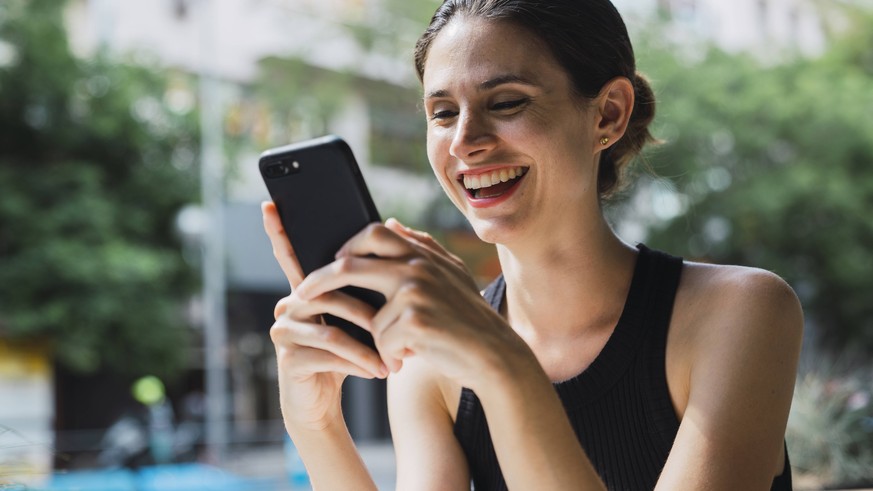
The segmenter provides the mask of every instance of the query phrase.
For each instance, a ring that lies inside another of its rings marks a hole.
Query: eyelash
[[[531,100],[528,98],[523,98],[519,99],[492,104],[491,110],[502,111],[514,109],[526,104]],[[445,110],[436,112],[431,116],[430,120],[436,120],[447,119],[457,114],[457,112]]]
[[[438,111],[433,114],[430,118],[432,120],[436,120],[447,119],[455,115],[456,113],[452,111]]]
[[[492,109],[497,110],[503,110],[514,109],[523,105],[529,102],[530,98],[523,98],[519,99],[497,103],[492,106]]]

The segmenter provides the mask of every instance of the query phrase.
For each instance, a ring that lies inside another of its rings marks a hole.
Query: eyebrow
[[[505,84],[521,84],[535,87],[539,87],[541,85],[528,79],[516,74],[503,74],[487,80],[479,84],[478,90],[481,91],[492,89]],[[449,95],[449,91],[444,89],[434,91],[430,92],[426,95],[425,99],[445,97]]]

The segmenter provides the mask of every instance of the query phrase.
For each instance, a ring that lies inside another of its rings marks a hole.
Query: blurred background
[[[264,149],[328,133],[338,134],[352,145],[381,214],[431,232],[465,260],[482,285],[499,272],[492,248],[479,242],[433,179],[424,150],[425,122],[411,60],[412,47],[439,2],[430,0],[4,0],[0,5],[0,489],[91,490],[308,489],[306,475],[282,427],[277,395],[275,355],[268,336],[274,303],[289,292],[262,230],[259,203],[268,198],[257,171],[257,156]],[[616,0],[634,39],[640,69],[652,79],[659,101],[654,134],[665,141],[638,161],[634,181],[606,209],[619,236],[696,260],[748,265],[772,270],[788,280],[801,298],[807,318],[805,344],[787,438],[798,490],[873,487],[873,196],[873,5],[867,0]],[[345,412],[352,432],[381,487],[393,489],[393,461],[382,383],[349,379],[344,391]]]

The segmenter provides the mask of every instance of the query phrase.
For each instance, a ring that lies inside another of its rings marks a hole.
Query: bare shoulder
[[[671,327],[676,327],[675,338],[684,346],[683,350],[687,360],[693,364],[694,360],[703,357],[710,359],[717,352],[730,358],[742,352],[749,354],[758,350],[748,350],[753,345],[759,348],[767,346],[791,352],[799,351],[803,330],[803,314],[799,300],[792,288],[778,275],[762,269],[741,266],[721,265],[686,262],[676,299],[674,311],[676,321]]]
[[[758,268],[685,262],[675,302],[668,339],[667,354],[667,366],[672,398],[679,414],[683,414],[690,394],[694,371],[707,370],[719,371],[740,362],[758,366],[759,370],[766,370],[766,363],[776,361],[769,354],[775,351],[790,356],[799,352],[803,328],[803,316],[799,301],[791,287],[778,275]]]
[[[692,262],[686,262],[677,298],[677,305],[687,310],[686,314],[694,318],[700,326],[729,323],[734,324],[757,324],[756,320],[775,320],[780,317],[786,321],[776,323],[790,326],[802,322],[802,312],[800,303],[793,289],[778,275],[762,269],[741,266],[708,264]]]
[[[686,262],[676,297],[667,344],[667,366],[668,386],[681,424],[658,488],[674,489],[695,481],[700,489],[764,489],[784,467],[783,439],[792,398],[803,330],[803,314],[797,297],[789,285],[777,275],[761,269]],[[741,476],[736,469],[745,469]]]

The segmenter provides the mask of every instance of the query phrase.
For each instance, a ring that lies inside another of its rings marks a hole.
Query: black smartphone
[[[305,276],[334,261],[336,252],[352,237],[371,223],[381,221],[351,149],[345,141],[335,135],[318,138],[268,150],[262,153],[259,160],[259,169],[270,195],[276,206],[286,233],[290,239]],[[374,349],[375,345],[371,333],[347,320],[325,315],[326,324],[341,328],[355,339]],[[339,290],[364,301],[378,309],[386,302],[384,296],[377,292],[356,287],[347,287]]]

